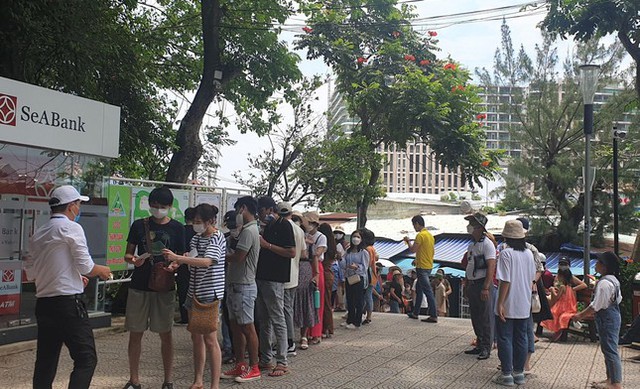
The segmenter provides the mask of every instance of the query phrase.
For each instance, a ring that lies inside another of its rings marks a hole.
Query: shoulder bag
[[[219,301],[214,288],[214,302],[204,304],[198,301],[196,291],[196,268],[191,274],[193,290],[191,309],[191,314],[189,318],[189,322],[187,328],[188,331],[195,334],[208,334],[212,332],[217,331],[218,327],[219,311]]]
[[[361,280],[361,276],[357,274],[353,274],[355,275],[348,276],[347,278],[347,282],[350,286],[351,285],[357,284]],[[349,263],[347,260],[346,265],[347,269],[349,269]]]
[[[152,256],[148,259],[151,261],[151,272],[148,283],[148,288],[156,292],[167,292],[173,289],[175,281],[175,276],[173,272],[165,270],[165,266],[164,261],[153,263],[152,241],[149,226],[149,219],[145,217],[144,223],[146,246],[146,251]]]

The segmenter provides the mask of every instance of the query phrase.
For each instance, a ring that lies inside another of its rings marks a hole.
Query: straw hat
[[[308,223],[313,223],[320,224],[320,217],[318,213],[316,212],[305,212],[303,215],[306,219]]]

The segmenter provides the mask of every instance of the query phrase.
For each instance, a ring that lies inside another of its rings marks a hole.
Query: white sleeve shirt
[[[79,294],[83,293],[84,288],[81,276],[89,273],[93,270],[94,264],[88,249],[84,232],[81,226],[77,223],[60,214],[54,214],[49,221],[36,230],[30,241],[29,252],[33,259],[33,265],[36,287],[36,297],[40,298]]]
[[[590,305],[596,312],[608,308],[614,302],[614,295],[616,304],[620,304],[622,300],[619,281],[613,276],[608,275],[601,278],[597,283],[595,288],[593,300]]]

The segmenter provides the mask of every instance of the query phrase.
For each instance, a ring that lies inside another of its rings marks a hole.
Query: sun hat
[[[320,220],[319,214],[316,212],[310,211],[312,212],[305,212],[303,215],[305,219],[306,219],[308,223],[312,223],[319,224]]]
[[[340,233],[345,234],[344,227],[342,225],[338,225],[334,227],[333,230],[334,233]]]
[[[65,185],[55,188],[52,193],[49,201],[49,205],[53,207],[54,206],[64,205],[79,200],[85,202],[89,200],[89,197],[80,195],[76,188],[70,185]]]
[[[393,276],[398,275],[402,275],[402,272],[401,271],[396,269],[397,270],[394,270],[392,274]]]
[[[505,224],[502,234],[503,238],[518,239],[525,239],[525,232],[521,222],[518,220],[508,220]]]
[[[474,213],[474,214],[466,216],[464,219],[473,222],[471,223],[481,226],[486,232],[486,225],[488,221],[487,217],[483,214],[479,212]]]

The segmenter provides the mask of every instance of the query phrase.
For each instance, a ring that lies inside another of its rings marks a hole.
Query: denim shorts
[[[254,309],[257,296],[257,287],[255,283],[249,284],[242,284],[232,283],[227,286],[226,297],[226,301],[229,313],[229,320],[235,322],[240,325],[246,325],[254,322]]]

